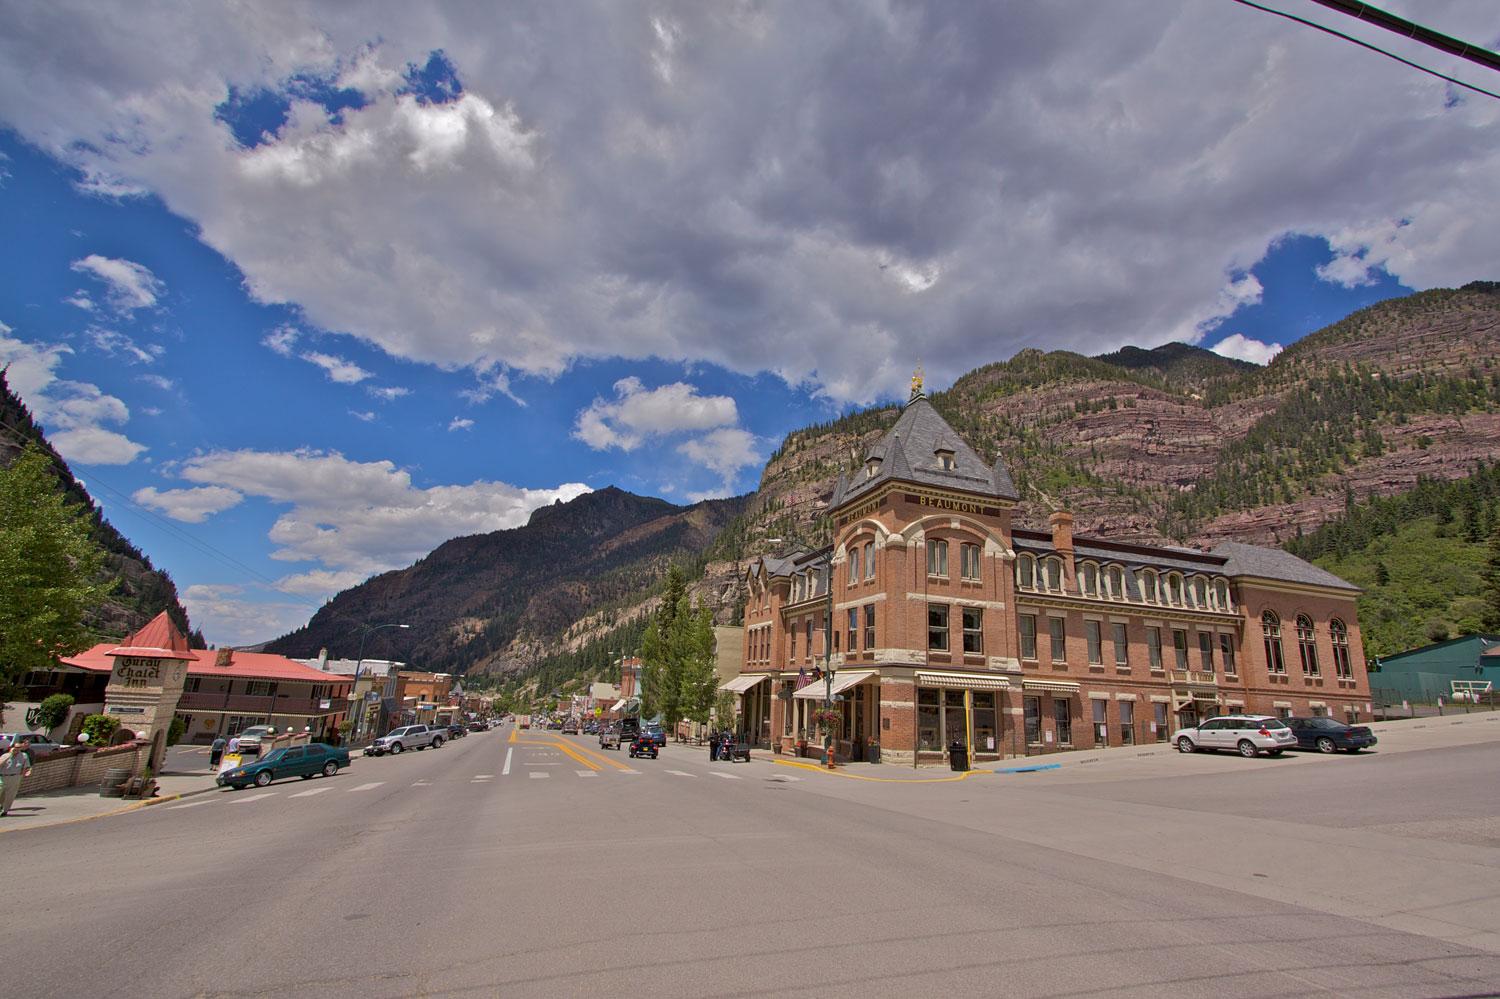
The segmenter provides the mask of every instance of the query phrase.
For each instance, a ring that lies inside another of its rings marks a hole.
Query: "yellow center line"
[[[822,766],[814,764],[780,760],[772,760],[777,765],[797,768],[843,778],[876,782],[905,783],[934,783],[962,781],[974,776],[985,774],[989,772],[984,770],[970,770],[952,776],[937,778],[891,778],[854,774],[839,770],[829,770]]]
[[[587,751],[558,740],[548,738],[540,740],[531,739],[517,740],[523,745],[533,745],[559,749],[575,760],[596,771],[601,770],[601,766],[586,755]],[[599,760],[621,770],[627,770],[632,769],[613,760],[600,756]]]

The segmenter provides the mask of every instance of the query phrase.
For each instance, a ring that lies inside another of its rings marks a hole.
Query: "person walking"
[[[8,751],[0,756],[0,816],[6,816],[19,793],[23,778],[32,775],[32,760],[29,752],[31,739],[17,739]]]
[[[211,748],[209,766],[211,769],[219,766],[227,743],[223,736],[218,736],[212,743]]]

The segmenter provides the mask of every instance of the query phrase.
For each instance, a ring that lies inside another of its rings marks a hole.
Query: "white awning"
[[[1007,677],[990,675],[942,671],[918,671],[916,675],[919,686],[990,691],[1010,689]]]
[[[623,709],[626,703],[626,699],[621,699],[613,704],[608,710],[612,712],[615,711],[619,711]]]
[[[1080,689],[1080,684],[1076,682],[1056,680],[1028,679],[1023,680],[1023,689],[1029,691],[1042,691],[1066,693],[1077,693]]]
[[[878,671],[855,671],[837,670],[831,688],[831,694],[835,696],[847,689],[878,675]],[[794,691],[793,696],[796,699],[812,700],[821,702],[830,691],[829,685],[823,681],[813,681]]]
[[[737,677],[720,686],[718,690],[742,694],[769,678],[769,674],[746,674]]]

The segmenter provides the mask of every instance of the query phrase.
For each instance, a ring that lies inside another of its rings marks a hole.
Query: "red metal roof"
[[[278,655],[232,651],[228,667],[215,665],[219,652],[189,649],[176,658],[186,658],[188,676],[221,676],[240,679],[284,680],[334,684],[351,682],[351,677],[320,671]],[[62,663],[94,672],[110,672],[113,667],[112,653],[138,655],[142,653],[121,650],[113,643],[102,643],[74,656],[61,659]]]
[[[174,625],[167,613],[163,611],[135,633],[126,637],[122,643],[111,650],[114,655],[136,656],[147,658],[189,660],[194,657],[187,640]]]

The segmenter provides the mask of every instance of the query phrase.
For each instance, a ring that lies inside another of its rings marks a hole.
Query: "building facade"
[[[956,742],[981,761],[1073,749],[1169,741],[1177,730],[1215,713],[1326,714],[1345,720],[1369,720],[1370,700],[1355,606],[1357,588],[1281,550],[1227,542],[1211,551],[1074,537],[1069,513],[1053,513],[1048,532],[1011,527],[1016,491],[1004,462],[984,463],[942,419],[915,382],[912,400],[853,477],[841,476],[829,504],[835,542],[821,551],[757,559],[747,569],[744,649],[740,675],[722,686],[741,696],[741,735],[778,752],[794,752],[833,728],[839,759],[935,763]]]

